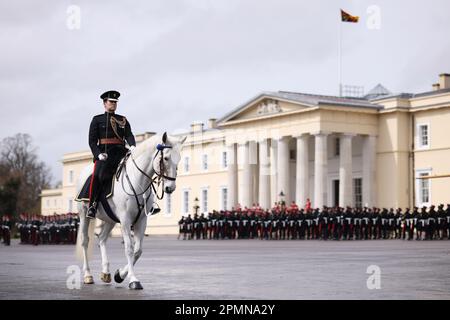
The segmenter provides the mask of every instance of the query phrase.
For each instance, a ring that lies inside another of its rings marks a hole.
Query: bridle
[[[159,172],[156,170],[154,170],[154,177],[151,177],[140,168],[133,157],[131,151],[128,152],[123,160],[123,162],[116,174],[116,178],[118,181],[121,174],[122,169],[125,171],[121,178],[121,185],[123,190],[126,194],[130,196],[134,196],[137,203],[139,209],[138,218],[142,209],[145,207],[151,195],[150,193],[146,198],[145,194],[148,190],[151,187],[158,200],[163,200],[165,192],[164,187],[164,180],[176,181],[176,177],[171,177],[167,175],[167,169],[164,163],[163,150],[173,148],[172,146],[164,144],[157,144],[156,148],[157,150],[153,158],[152,164],[160,153],[161,155],[159,165]],[[144,175],[149,181],[149,183],[145,189],[141,193],[137,193],[133,185],[132,184],[126,169],[126,161],[131,157],[132,162],[138,171]],[[132,194],[128,193],[125,189],[123,179],[125,175],[129,186],[133,193]],[[144,203],[140,204],[138,197],[144,195]],[[157,189],[161,186],[161,193],[159,196]]]

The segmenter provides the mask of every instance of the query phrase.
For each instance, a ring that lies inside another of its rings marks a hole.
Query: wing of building
[[[418,94],[394,94],[379,84],[363,98],[347,98],[291,92],[263,92],[218,119],[210,119],[206,126],[202,123],[193,123],[189,132],[180,135],[187,136],[178,170],[177,190],[160,203],[163,212],[150,218],[148,232],[156,234],[178,233],[177,223],[182,215],[192,214],[196,204],[200,213],[230,209],[238,204],[243,208],[258,204],[267,209],[282,196],[288,203],[295,201],[301,207],[309,197],[314,207],[342,206],[413,207],[450,202],[450,179],[416,179],[421,177],[450,174],[450,143],[446,129],[450,122],[450,74],[441,74],[432,91]],[[92,161],[90,151],[67,154],[63,156],[63,184],[60,189],[44,190],[42,194],[42,215],[77,210],[74,202],[76,178],[84,167]],[[137,136],[138,143],[153,134],[147,133]]]

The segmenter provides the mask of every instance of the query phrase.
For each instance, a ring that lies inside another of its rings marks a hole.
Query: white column
[[[353,135],[349,134],[342,134],[339,139],[340,143],[340,153],[339,176],[339,206],[342,207],[350,206],[353,207],[353,186],[352,163],[352,141]]]
[[[285,195],[285,199],[287,204],[289,203],[290,197],[289,171],[289,141],[290,137],[283,137],[278,140],[278,178],[277,183],[278,187],[277,194],[278,196],[282,190]]]
[[[268,139],[264,139],[259,142],[259,200],[259,204],[263,209],[267,209],[271,207],[270,198],[270,165],[268,153],[269,152],[268,147]]]
[[[296,137],[297,141],[297,148],[296,171],[296,202],[299,207],[304,207],[306,203],[306,200],[309,196],[309,143],[308,145],[309,136],[307,134]]]
[[[249,203],[249,207],[254,205],[252,204],[256,202],[257,202],[258,193],[257,186],[257,160],[258,156],[257,149],[257,145],[256,141],[250,141],[248,142],[249,146],[249,156],[250,178],[250,182],[249,186],[250,192]]]
[[[362,190],[363,196],[362,198],[363,202],[363,206],[367,206],[369,207],[376,206],[376,187],[377,189],[376,180],[376,146],[377,140],[376,136],[366,136],[363,140],[363,154],[362,158],[363,164],[363,173]]]
[[[327,140],[328,134],[324,133],[319,133],[315,135],[315,152],[314,175],[314,201],[313,208],[320,208],[327,204],[327,191],[326,184],[328,169]]]
[[[270,152],[270,168],[271,172],[270,181],[271,188],[270,186],[271,199],[270,208],[269,206],[270,209],[277,200],[278,202],[278,197],[277,192],[278,188],[277,187],[278,165],[277,167],[278,162],[277,147],[278,149],[277,140],[273,139],[271,139]]]
[[[233,143],[227,146],[227,166],[228,168],[227,173],[228,179],[227,202],[227,206],[226,210],[236,206],[238,198],[238,178],[236,144]]]
[[[248,142],[244,144],[243,145],[243,178],[242,189],[243,187],[242,194],[242,200],[241,204],[242,208],[251,206],[250,200],[251,202],[251,169],[249,160],[249,144]]]

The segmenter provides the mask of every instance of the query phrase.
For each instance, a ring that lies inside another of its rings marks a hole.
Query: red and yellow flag
[[[341,18],[342,22],[358,23],[359,19],[359,16],[353,16],[341,9]]]

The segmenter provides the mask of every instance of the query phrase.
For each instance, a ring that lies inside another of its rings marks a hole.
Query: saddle
[[[78,195],[76,196],[75,201],[81,202],[88,201],[89,201],[89,194],[90,184],[92,176],[92,174],[88,176],[88,177],[84,183]],[[102,185],[102,190],[99,198],[109,198],[113,195],[115,175],[114,174],[110,180],[109,178],[103,186]]]
[[[104,185],[102,185],[102,190],[99,197],[101,199],[108,199],[113,195],[115,180],[119,178],[121,172],[126,161],[130,155],[130,153],[127,153],[124,158],[120,161],[117,168],[116,168],[111,175],[111,179],[108,179]],[[91,183],[92,174],[87,177],[78,195],[76,196],[75,201],[81,202],[84,201],[89,201],[90,181]]]

